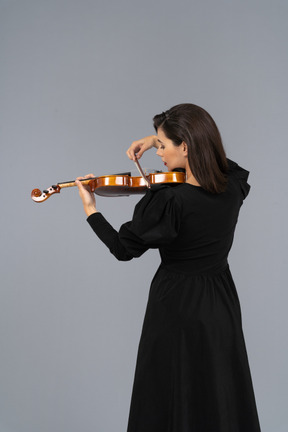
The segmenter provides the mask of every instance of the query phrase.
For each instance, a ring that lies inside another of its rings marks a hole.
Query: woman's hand
[[[88,218],[91,214],[97,212],[96,207],[96,201],[93,186],[88,185],[84,185],[80,180],[92,178],[96,177],[92,174],[90,174],[83,177],[77,177],[76,181],[75,182],[79,190],[79,194],[83,204],[84,210]]]
[[[143,154],[146,150],[148,150],[153,147],[158,148],[157,141],[157,136],[153,135],[142,138],[142,139],[133,142],[129,148],[126,153],[129,158],[130,159],[135,161],[137,159],[135,158],[140,159]]]

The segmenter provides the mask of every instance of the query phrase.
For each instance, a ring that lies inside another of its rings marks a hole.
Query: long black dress
[[[240,208],[251,187],[247,184],[248,172],[229,160],[229,180],[227,190],[220,194],[212,194],[199,187],[187,183],[177,186],[164,186],[152,187],[136,206],[132,221],[122,225],[118,234],[99,212],[88,217],[88,222],[99,237],[119,260],[127,260],[141,255],[149,248],[160,248],[161,264],[152,281],[138,353],[128,427],[128,432],[259,432],[260,430],[242,328],[239,300],[227,262],[227,257],[233,241],[233,236]]]

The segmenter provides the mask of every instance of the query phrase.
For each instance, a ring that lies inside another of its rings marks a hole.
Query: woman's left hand
[[[83,185],[83,184],[80,180],[92,178],[96,177],[92,174],[90,174],[83,177],[77,177],[76,181],[75,182],[78,188],[80,197],[82,201],[85,213],[86,213],[87,217],[96,212],[97,212],[96,205],[96,201],[95,197],[94,190],[91,189],[90,185]]]

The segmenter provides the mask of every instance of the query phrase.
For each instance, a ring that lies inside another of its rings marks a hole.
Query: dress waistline
[[[195,270],[195,269],[180,268],[175,265],[162,262],[161,263],[158,269],[162,269],[172,273],[181,274],[186,274],[192,276],[213,276],[230,271],[228,262],[227,261],[216,267],[208,269]]]

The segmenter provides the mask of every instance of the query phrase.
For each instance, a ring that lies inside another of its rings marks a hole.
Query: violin
[[[128,196],[138,194],[144,194],[152,185],[163,184],[168,184],[175,185],[186,182],[185,181],[186,176],[184,172],[177,171],[165,172],[158,171],[145,175],[140,165],[138,160],[135,161],[136,166],[140,173],[140,176],[131,176],[131,173],[118,174],[112,175],[107,175],[79,180],[85,185],[89,185],[91,189],[94,189],[94,193],[101,196],[110,197]],[[38,203],[46,201],[51,196],[60,192],[62,188],[72,187],[76,186],[75,180],[71,181],[63,182],[52,186],[42,192],[38,189],[33,189],[31,193],[31,197],[33,201]]]

